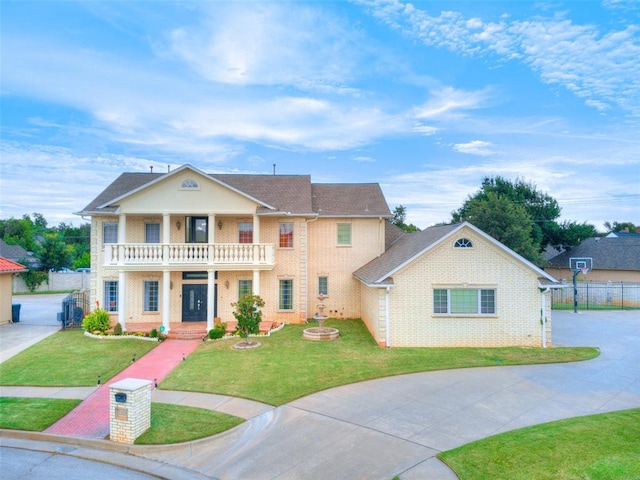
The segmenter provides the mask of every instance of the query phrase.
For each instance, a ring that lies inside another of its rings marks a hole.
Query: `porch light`
[[[217,225],[220,231],[221,229],[222,231],[223,224],[221,220],[219,220],[217,224]]]
[[[179,220],[175,222],[177,223],[175,224],[178,231],[180,230],[182,225],[180,221]]]

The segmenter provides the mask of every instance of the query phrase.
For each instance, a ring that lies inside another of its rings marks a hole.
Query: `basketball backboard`
[[[593,259],[590,257],[571,257],[569,260],[569,269],[572,271],[580,270],[585,274],[593,269]]]

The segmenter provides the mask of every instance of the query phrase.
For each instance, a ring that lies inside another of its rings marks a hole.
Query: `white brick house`
[[[265,299],[263,314],[268,320],[286,323],[304,323],[316,313],[319,293],[324,295],[325,312],[335,318],[362,318],[379,345],[541,345],[542,337],[540,323],[541,297],[539,288],[556,281],[470,224],[432,228],[413,234],[405,234],[387,221],[392,217],[379,184],[314,184],[307,175],[253,175],[207,174],[187,164],[168,173],[123,173],[78,214],[91,219],[91,301],[111,312],[113,324],[144,324],[169,330],[178,322],[199,322],[209,330],[217,317],[224,321],[233,319],[231,303],[250,291]],[[469,295],[458,291],[472,286],[487,303],[490,289],[494,292],[495,312],[470,314],[434,313],[433,295],[439,295],[439,310],[448,296]],[[461,249],[448,245],[458,233],[472,242],[474,246]]]

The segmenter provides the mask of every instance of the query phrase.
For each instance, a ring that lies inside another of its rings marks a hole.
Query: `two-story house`
[[[308,175],[258,175],[206,174],[188,164],[167,173],[123,173],[78,214],[91,219],[91,302],[105,308],[126,331],[128,323],[162,327],[168,333],[176,322],[206,322],[206,329],[212,329],[216,316],[224,321],[233,319],[231,304],[247,293],[255,293],[265,300],[263,315],[270,320],[283,323],[303,323],[317,311],[318,295],[324,295],[325,313],[338,318],[360,317],[359,284],[352,272],[385,251],[385,226],[392,215],[378,184],[313,184]]]
[[[307,175],[258,175],[206,174],[188,164],[167,173],[124,173],[78,214],[91,218],[91,299],[112,314],[112,323],[143,325],[169,332],[189,322],[200,322],[202,332],[213,327],[215,319],[234,320],[232,303],[248,292],[260,295],[264,300],[263,317],[279,323],[304,323],[317,312],[318,296],[323,295],[324,313],[334,318],[361,318],[380,346],[490,346],[507,345],[546,346],[551,340],[550,288],[562,287],[557,280],[470,224],[441,225],[408,235],[387,221],[392,216],[379,184],[315,184]]]

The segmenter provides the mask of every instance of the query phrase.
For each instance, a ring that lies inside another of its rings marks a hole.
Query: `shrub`
[[[149,335],[151,338],[157,338],[158,336],[158,332],[156,328],[152,328]]]
[[[260,310],[265,304],[262,298],[257,295],[247,294],[242,297],[236,303],[232,303],[231,306],[235,308],[233,315],[238,321],[238,335],[248,343],[248,336],[251,334],[257,334],[259,330],[259,325],[262,315]]]
[[[113,331],[114,335],[122,335],[123,332],[122,325],[118,322],[114,327]]]
[[[219,323],[215,325],[213,329],[209,330],[208,335],[209,339],[219,339],[223,337],[225,335],[226,331],[226,323]]]
[[[97,331],[103,334],[110,326],[110,321],[109,314],[104,310],[98,308],[85,317],[83,321],[83,328],[87,331],[92,333]]]

